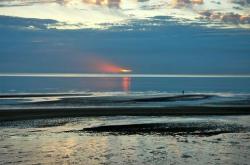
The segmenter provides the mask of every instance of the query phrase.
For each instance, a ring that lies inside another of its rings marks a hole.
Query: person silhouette
[[[185,93],[185,91],[183,89],[182,92],[183,96]]]

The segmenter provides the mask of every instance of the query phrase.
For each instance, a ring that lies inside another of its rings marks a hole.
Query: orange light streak
[[[132,70],[118,66],[119,65],[112,64],[112,63],[107,61],[100,58],[98,58],[94,57],[90,59],[88,63],[89,63],[89,68],[92,70],[94,70],[98,72],[107,73],[128,73],[132,72]]]

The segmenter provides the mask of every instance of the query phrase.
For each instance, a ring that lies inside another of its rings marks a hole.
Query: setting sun
[[[121,69],[120,72],[124,73],[128,73],[132,72],[132,70],[126,69]]]

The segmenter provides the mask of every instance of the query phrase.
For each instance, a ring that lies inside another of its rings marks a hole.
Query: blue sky
[[[136,73],[211,74],[250,74],[250,18],[249,14],[250,4],[249,0],[213,1],[192,0],[158,1],[146,0],[142,1],[102,0],[42,0],[38,1],[32,0],[1,0],[0,5],[0,73],[12,72],[48,72],[73,73],[99,72],[91,66],[90,59],[100,59],[116,65],[131,69]]]

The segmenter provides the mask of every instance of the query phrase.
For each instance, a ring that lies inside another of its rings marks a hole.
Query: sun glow
[[[89,59],[88,60],[88,67],[90,70],[91,71],[99,72],[104,73],[128,73],[132,72],[132,70],[127,68],[125,68],[121,66],[114,64],[111,62],[105,59],[105,60],[99,57],[93,57],[93,56]]]
[[[130,69],[126,69],[121,67],[114,64],[108,63],[103,63],[103,60],[102,62],[97,64],[97,68],[100,72],[109,73],[130,73],[131,71]]]

